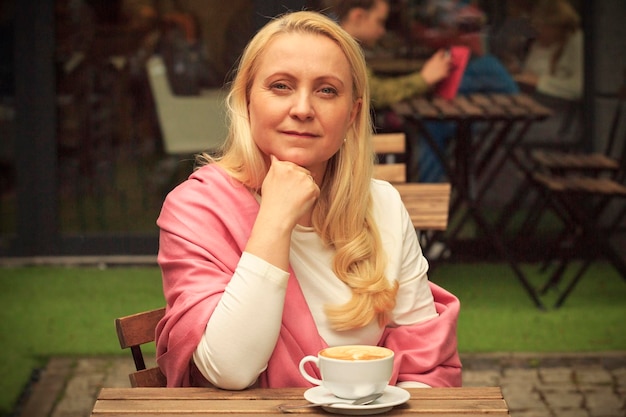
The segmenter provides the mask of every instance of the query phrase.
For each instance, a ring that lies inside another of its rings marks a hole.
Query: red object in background
[[[435,94],[445,99],[450,100],[456,96],[462,76],[464,72],[471,53],[469,48],[465,46],[452,46],[449,50],[451,57],[450,72],[447,77],[438,84],[435,90]]]

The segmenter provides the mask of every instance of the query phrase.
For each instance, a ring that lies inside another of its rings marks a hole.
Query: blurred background
[[[164,196],[192,171],[194,151],[184,147],[177,149],[167,142],[170,132],[195,125],[206,138],[206,150],[211,151],[223,138],[223,120],[219,105],[238,55],[250,36],[271,17],[288,10],[324,8],[321,1],[230,0],[227,4],[213,0],[0,0],[0,257],[63,255],[156,255],[158,232],[155,222]],[[602,149],[617,87],[621,84],[626,66],[626,4],[623,0],[583,1],[572,1],[581,16],[585,39],[585,92],[579,133],[587,150]],[[416,38],[416,21],[433,1],[392,0],[387,36],[370,58],[421,59],[433,52]],[[474,2],[487,16],[479,29],[483,46],[497,52],[498,34],[510,17],[510,7],[522,2],[514,0],[486,0]],[[196,122],[189,110],[199,102],[206,106],[218,104],[218,110]],[[157,75],[164,77],[170,90],[159,93]],[[178,106],[182,108],[178,114],[167,109]]]

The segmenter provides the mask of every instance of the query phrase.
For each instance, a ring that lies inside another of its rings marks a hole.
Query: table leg
[[[438,146],[420,120],[411,119],[413,123],[422,134],[434,151],[447,173],[451,182],[455,188],[457,196],[450,214],[452,217],[464,202],[469,207],[464,215],[461,225],[471,216],[478,226],[488,238],[494,247],[511,267],[514,273],[535,304],[540,309],[545,309],[535,290],[530,284],[504,243],[488,223],[480,211],[478,195],[475,191],[475,184],[473,184],[472,159],[473,155],[472,148],[472,123],[467,120],[460,120],[457,124],[457,138],[455,142],[455,165],[453,169],[443,150]],[[456,236],[460,229],[459,225],[452,231],[452,236]],[[523,129],[515,140],[520,141],[526,129]],[[511,128],[506,124],[504,128],[508,132]],[[506,153],[513,149],[512,145]]]

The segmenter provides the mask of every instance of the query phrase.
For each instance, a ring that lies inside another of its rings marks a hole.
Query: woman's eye
[[[337,94],[337,90],[335,88],[329,87],[325,87],[320,89],[321,93],[325,94],[326,95],[335,95]]]
[[[288,89],[288,86],[286,84],[282,83],[275,83],[271,85],[271,88],[277,90],[284,90]]]

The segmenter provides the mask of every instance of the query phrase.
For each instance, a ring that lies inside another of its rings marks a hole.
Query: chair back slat
[[[167,381],[165,376],[162,372],[159,367],[155,367],[131,373],[129,376],[131,387],[163,387],[167,386]]]
[[[376,153],[381,154],[401,154],[405,153],[406,147],[406,139],[404,133],[381,133],[373,135],[373,142]]]
[[[157,324],[165,313],[165,308],[161,308],[116,319],[115,323],[121,348],[125,349],[133,346],[137,346],[155,341],[155,329]]]

